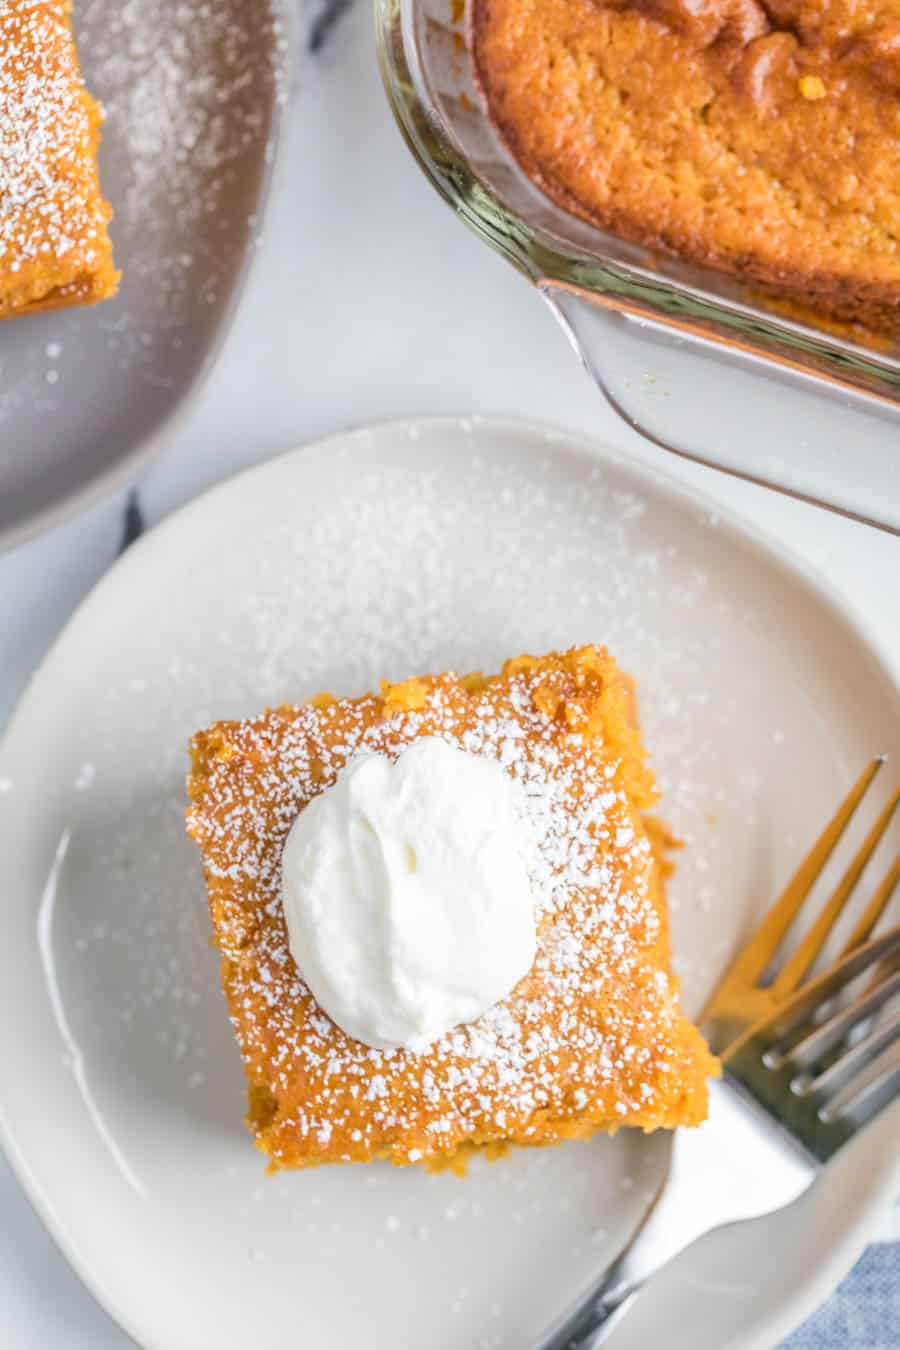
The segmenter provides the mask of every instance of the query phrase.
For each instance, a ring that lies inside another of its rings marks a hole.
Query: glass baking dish
[[[472,75],[463,0],[375,0],[377,45],[385,88],[401,131],[424,172],[464,222],[527,276],[547,301],[591,375],[617,412],[648,440],[676,454],[900,534],[900,347],[891,341],[850,339],[833,323],[784,316],[769,302],[721,273],[653,255],[577,219],[548,199],[517,166],[485,114]]]

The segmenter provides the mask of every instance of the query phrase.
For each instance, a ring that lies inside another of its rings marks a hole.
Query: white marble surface
[[[226,474],[337,428],[392,417],[475,411],[538,418],[567,425],[655,459],[605,406],[573,357],[552,318],[523,280],[457,222],[416,169],[391,121],[377,80],[369,8],[361,2],[341,19],[314,61],[301,59],[281,154],[282,160],[253,275],[224,353],[197,407],[140,485],[140,504],[150,525]],[[0,727],[6,722],[27,679],[77,603],[115,558],[123,527],[124,500],[118,497],[0,559]],[[674,463],[668,469],[740,511],[817,566],[850,603],[900,677],[900,541],[715,475]],[[0,1163],[0,1345],[10,1350],[116,1350],[129,1343],[81,1287],[43,1230],[4,1163]]]

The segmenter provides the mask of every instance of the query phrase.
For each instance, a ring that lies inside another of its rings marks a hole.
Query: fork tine
[[[721,1057],[725,1065],[753,1039],[759,1043],[761,1052],[780,1043],[820,1006],[828,1001],[846,985],[872,965],[900,950],[900,923],[879,937],[872,939],[854,952],[835,962],[769,1016],[754,1024],[727,1049]]]
[[[867,864],[890,824],[900,802],[900,786],[898,786],[875,822],[813,926],[779,973],[772,986],[773,996],[777,1002],[788,997],[800,984],[818,955],[857,884]],[[880,902],[883,909],[889,895]],[[863,918],[867,920],[869,916],[868,909]]]
[[[900,879],[900,855],[899,853],[882,883],[873,895],[842,950],[841,955],[846,955],[868,940],[878,920],[890,901]]]
[[[809,1083],[806,1089],[819,1095],[830,1094],[840,1090],[851,1083],[859,1073],[871,1064],[891,1045],[900,1037],[900,1010],[877,1027]]]
[[[768,912],[753,936],[728,972],[728,979],[756,983],[770,962],[845,830],[875,776],[886,759],[881,755],[873,759],[841,804],[837,811],[795,873],[780,897]]]
[[[858,1022],[872,1015],[900,991],[900,971],[895,971],[882,980],[866,989],[863,995],[822,1023],[789,1050],[786,1057],[801,1068],[811,1066],[844,1038]]]
[[[845,1089],[836,1100],[819,1109],[819,1117],[826,1125],[852,1114],[855,1129],[860,1129],[896,1097],[900,1088],[900,1065],[888,1066],[880,1073],[871,1078],[860,1087]]]

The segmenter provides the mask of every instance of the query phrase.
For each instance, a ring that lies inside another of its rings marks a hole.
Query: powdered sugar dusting
[[[659,961],[659,916],[650,891],[651,848],[631,800],[620,747],[605,744],[576,694],[572,666],[553,661],[508,676],[471,697],[455,677],[441,677],[431,686],[423,707],[382,717],[374,697],[213,728],[211,741],[199,740],[211,774],[191,815],[191,829],[202,846],[220,946],[228,966],[233,1020],[254,1082],[264,1082],[279,1101],[273,1158],[289,1161],[364,1157],[390,1150],[397,1162],[452,1150],[467,1139],[560,1139],[575,1121],[664,1123],[682,1094],[698,1088],[698,1046],[686,1041],[675,988]],[[319,1011],[289,956],[280,895],[280,857],[284,838],[302,804],[331,783],[354,754],[394,753],[421,735],[438,735],[470,753],[500,760],[519,786],[536,852],[532,875],[538,927],[538,952],[532,971],[513,993],[474,1022],[451,1031],[420,1054],[367,1049],[344,1034]]]
[[[31,264],[52,262],[58,265],[60,285],[71,284],[94,263],[105,224],[105,207],[96,196],[92,166],[92,109],[86,97],[68,27],[67,6],[62,0],[2,0],[0,7],[0,261],[0,270],[14,278]]]
[[[129,236],[127,271],[152,283],[169,327],[185,320],[187,293],[201,283],[207,304],[215,303],[220,266],[230,263],[225,219],[221,219],[240,159],[259,146],[268,132],[269,106],[262,85],[277,84],[282,99],[284,35],[270,0],[222,0],[218,3],[183,0],[129,0],[111,7],[107,0],[94,0],[85,6],[78,26],[90,35],[82,44],[89,55],[91,78],[106,111],[108,138],[114,142],[117,165],[116,228]],[[130,343],[131,329],[119,316],[109,338],[118,339],[115,349],[140,357],[140,336]],[[202,227],[205,243],[198,249],[198,227]]]

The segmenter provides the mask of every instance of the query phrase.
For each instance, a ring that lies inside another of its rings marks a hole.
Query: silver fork
[[[794,952],[783,963],[777,977],[769,980],[766,972],[783,952],[786,939],[832,854],[862,806],[886,759],[879,754],[867,765],[769,910],[726,970],[700,1015],[700,1025],[712,1049],[721,1056],[751,1027],[776,1011],[794,994],[826,944],[833,927],[850,901],[856,898],[858,884],[900,805],[900,785],[893,791],[832,892],[823,900],[816,922]],[[867,942],[900,883],[900,858],[899,854],[864,908],[839,954],[847,955]],[[577,1302],[557,1327],[557,1336],[565,1326],[582,1324],[582,1304]],[[671,1152],[674,1137],[669,1138],[669,1156],[660,1190],[665,1188],[671,1175]],[[604,1340],[613,1323],[607,1322],[594,1344]],[[585,1304],[594,1302],[590,1291],[583,1296]],[[659,1191],[647,1209],[652,1210],[659,1201]]]
[[[873,1020],[900,992],[900,928],[899,924],[833,964],[771,1014],[744,1032],[723,1056],[724,1080],[711,1084],[709,1118],[697,1129],[676,1131],[666,1182],[629,1244],[588,1295],[540,1343],[540,1350],[585,1350],[600,1345],[625,1314],[644,1283],[665,1264],[701,1236],[721,1226],[767,1214],[798,1199],[833,1155],[877,1114],[900,1097],[900,1062],[885,1053],[900,1040],[900,1011],[890,1011],[873,1025]],[[874,969],[875,975],[860,992],[849,988]]]

